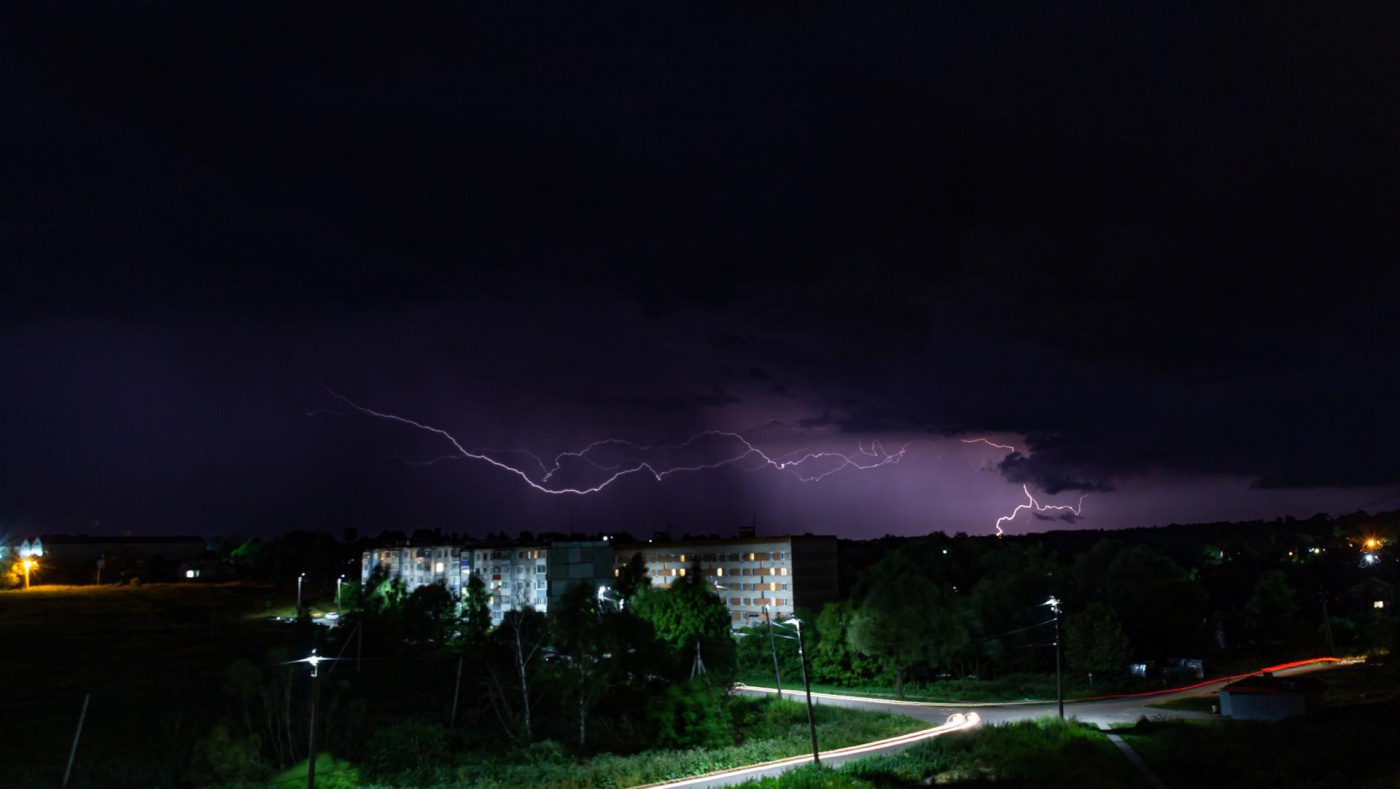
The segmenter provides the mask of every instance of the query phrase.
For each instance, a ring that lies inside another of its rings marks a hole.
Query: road
[[[875,699],[814,692],[811,697],[815,703],[906,715],[930,722],[930,729],[901,737],[840,750],[820,752],[822,763],[832,766],[863,756],[895,753],[917,742],[984,723],[999,724],[1057,714],[1056,702],[1000,703],[932,703]],[[1065,702],[1065,715],[1104,728],[1116,723],[1133,723],[1145,716],[1160,718],[1211,718],[1213,714],[1155,708],[1147,705],[1175,699],[1210,695],[1238,677],[1227,677],[1180,690],[1094,700],[1073,700]],[[655,785],[688,789],[708,789],[731,786],[758,778],[776,776],[795,767],[811,763],[811,754],[756,766]],[[1333,668],[1341,663],[1274,666],[1273,674],[1286,675]],[[753,695],[774,694],[775,689],[739,685],[736,691]],[[784,689],[782,697],[799,702],[804,702],[804,692]]]

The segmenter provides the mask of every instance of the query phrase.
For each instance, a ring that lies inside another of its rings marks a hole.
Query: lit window
[[[686,568],[680,568],[679,571],[679,575],[683,577],[686,575]]]
[[[722,577],[724,574],[724,569],[723,567],[719,567],[716,571],[716,575]]]
[[[679,557],[679,561],[681,562],[685,562],[687,560],[687,556],[685,554],[681,554]]]
[[[440,573],[444,571],[445,567],[444,562],[437,562],[435,566],[435,571]]]
[[[620,577],[620,568],[615,568],[614,571],[614,577]]]
[[[186,570],[185,575],[186,578],[192,578],[196,577],[196,571],[192,569]]]
[[[1373,602],[1373,608],[1378,609],[1385,609],[1385,601],[1381,600],[1377,600]]]

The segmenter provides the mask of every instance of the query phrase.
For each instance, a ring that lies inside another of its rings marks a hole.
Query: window
[[[743,598],[743,604],[747,606],[752,604],[752,599],[750,598]]]
[[[536,589],[547,589],[547,582],[542,579],[536,581]]]
[[[438,561],[435,566],[435,571],[440,573],[444,571],[445,567],[444,562]]]
[[[717,568],[716,569],[716,575],[722,577],[724,574],[724,569],[723,567],[719,567]]]
[[[547,570],[547,566],[542,564],[537,566],[536,571],[537,574],[545,574]]]
[[[788,584],[784,583],[785,584],[781,584],[781,588],[784,592],[788,590]]]

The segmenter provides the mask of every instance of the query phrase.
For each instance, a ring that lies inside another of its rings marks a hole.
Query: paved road
[[[813,692],[813,702],[901,714],[940,724],[956,713],[977,712],[984,723],[1003,723],[1058,714],[1055,702],[1013,703],[931,703],[873,699]],[[1093,701],[1066,701],[1064,715],[1101,726],[1117,723],[1133,723],[1142,717],[1211,718],[1212,714],[1154,708],[1147,705],[1174,699],[1212,695],[1233,678],[1213,681],[1184,690]],[[1274,672],[1280,676],[1334,668],[1338,663],[1327,663],[1295,667]],[[773,694],[774,689],[740,686],[739,692],[758,694]],[[803,692],[784,688],[783,697],[800,702],[804,700]]]
[[[907,736],[821,754],[822,763],[833,766],[852,759],[870,755],[895,753],[919,741],[985,723],[1004,723],[1058,714],[1056,703],[934,703],[873,699],[825,693],[812,693],[814,703],[902,714],[929,722],[932,728]],[[1065,715],[1106,728],[1115,723],[1133,723],[1145,716],[1161,718],[1211,718],[1213,714],[1155,708],[1147,705],[1169,700],[1213,694],[1234,678],[1225,678],[1182,690],[1110,699],[1065,702]],[[707,789],[731,786],[761,777],[775,776],[795,767],[810,763],[811,756],[807,755],[756,766],[667,783],[663,786],[690,789]],[[1334,668],[1338,663],[1308,665],[1274,671],[1277,676]],[[740,685],[737,692],[755,695],[776,693],[774,689]],[[781,696],[799,702],[804,701],[804,692],[785,689]]]

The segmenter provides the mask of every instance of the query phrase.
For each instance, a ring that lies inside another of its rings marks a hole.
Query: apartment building
[[[837,539],[831,536],[798,536],[794,537],[747,537],[731,539],[668,541],[613,545],[614,577],[638,552],[643,556],[653,587],[666,588],[695,570],[697,564],[702,577],[711,584],[729,609],[733,626],[737,628],[761,619],[764,605],[778,618],[794,615],[796,608],[816,610],[838,598]]]
[[[368,582],[376,566],[382,566],[390,578],[400,578],[409,592],[420,586],[442,582],[455,595],[460,595],[465,586],[470,570],[470,554],[459,546],[382,548],[362,553],[361,583]]]
[[[560,542],[547,547],[506,545],[449,546],[376,549],[362,555],[362,581],[367,581],[376,566],[383,565],[390,578],[400,578],[409,591],[426,584],[442,582],[456,595],[461,595],[472,572],[478,575],[487,587],[493,624],[499,624],[508,611],[530,607],[545,613],[573,587],[582,584],[591,589],[609,585],[636,553],[642,554],[653,587],[666,588],[698,567],[703,578],[711,584],[728,608],[734,628],[760,620],[765,605],[779,618],[793,615],[798,608],[817,610],[838,597],[837,544],[835,536],[805,536],[791,537],[749,537],[618,544],[604,541]]]

